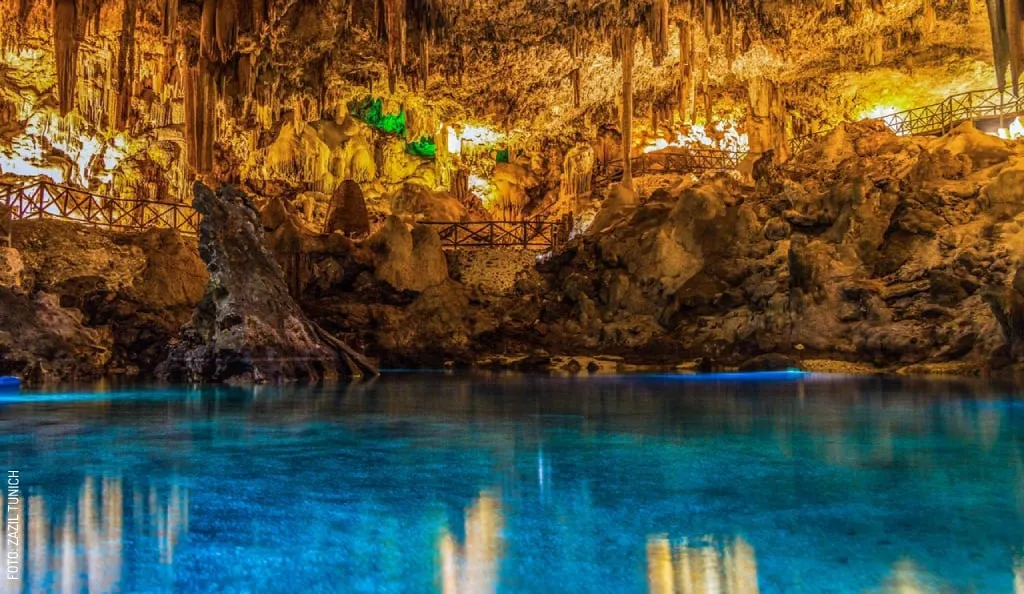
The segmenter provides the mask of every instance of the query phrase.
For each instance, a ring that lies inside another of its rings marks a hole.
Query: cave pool
[[[398,372],[364,383],[328,387],[184,388],[112,386],[0,396],[0,471],[6,477],[3,554],[7,592],[239,593],[244,592],[437,592],[764,593],[955,592],[1024,594],[1024,393],[1016,386],[967,379],[859,378],[821,375],[701,381],[669,375],[566,377]]]

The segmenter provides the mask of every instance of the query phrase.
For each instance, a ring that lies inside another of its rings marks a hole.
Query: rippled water
[[[20,496],[4,517],[20,538],[4,540],[4,558],[16,557],[17,580],[4,581],[10,592],[667,592],[748,594],[754,592],[1024,592],[1024,404],[1015,391],[981,383],[827,378],[759,382],[685,381],[670,377],[567,378],[446,376],[438,374],[389,376],[372,383],[332,389],[151,389],[29,395],[0,402],[0,471],[18,471]]]

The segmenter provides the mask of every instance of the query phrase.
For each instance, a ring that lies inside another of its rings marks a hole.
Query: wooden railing
[[[914,108],[880,117],[893,132],[901,136],[912,135],[927,135],[943,133],[966,121],[975,121],[996,118],[1014,117],[1024,113],[1024,95],[1017,97],[1007,90],[987,89],[967,92],[950,96],[940,102]],[[828,129],[808,135],[792,138],[790,147],[793,154],[799,153],[832,129]]]
[[[189,235],[197,234],[200,216],[189,204],[135,199],[124,199],[96,194],[83,190],[44,181],[37,181],[27,185],[0,184],[0,204],[10,207],[12,219],[59,219],[119,231],[139,231],[150,228],[170,228]]]
[[[946,132],[964,121],[986,119],[995,117],[1019,115],[1024,107],[1024,98],[1015,96],[1007,90],[988,89],[949,96],[941,102],[887,115],[882,118],[893,131],[901,135],[922,135]]]
[[[495,221],[449,222],[429,221],[420,223],[436,228],[445,249],[504,247],[542,251],[554,251],[566,243],[571,229],[566,221],[525,220],[521,221]]]
[[[723,171],[736,169],[746,156],[747,152],[728,151],[706,148],[695,148],[687,147],[674,152],[660,151],[642,154],[631,158],[631,170],[634,175],[671,173],[675,174],[698,173],[709,171]],[[595,172],[594,185],[600,187],[622,180],[624,162],[620,159],[611,162],[602,170]]]

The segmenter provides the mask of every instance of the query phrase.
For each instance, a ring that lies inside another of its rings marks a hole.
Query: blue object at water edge
[[[0,390],[20,389],[21,384],[21,380],[19,378],[12,376],[0,376]]]

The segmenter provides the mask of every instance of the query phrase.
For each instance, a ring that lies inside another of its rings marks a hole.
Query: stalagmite
[[[75,0],[54,0],[53,9],[54,39],[60,113],[65,116],[74,108],[77,76],[78,48],[79,44],[76,34],[78,26],[78,8]]]
[[[124,0],[123,8],[121,38],[117,64],[118,83],[114,122],[114,126],[119,130],[126,130],[129,126],[134,83],[135,39],[136,24],[138,9],[138,0]]]
[[[635,51],[635,29],[629,25],[621,28],[620,35],[621,42],[622,86],[622,112],[621,116],[622,124],[623,174],[621,185],[629,189],[633,189],[631,165],[632,141],[633,93],[633,67]]]

